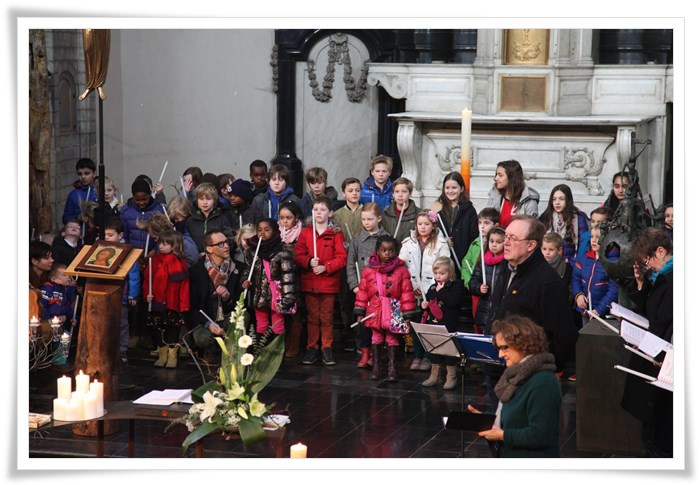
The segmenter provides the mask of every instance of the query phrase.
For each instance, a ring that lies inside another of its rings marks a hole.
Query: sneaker
[[[334,359],[331,348],[326,348],[322,350],[322,360],[323,364],[327,366],[334,365],[337,363]]]
[[[125,353],[121,353],[121,361],[123,364],[127,364],[128,362],[127,354]]]
[[[307,349],[305,353],[301,363],[305,365],[309,365],[313,364],[317,361],[319,356],[318,357],[319,352],[318,350],[314,348],[309,348],[311,349]]]
[[[568,380],[572,382],[576,382],[576,374],[571,374],[568,378]]]

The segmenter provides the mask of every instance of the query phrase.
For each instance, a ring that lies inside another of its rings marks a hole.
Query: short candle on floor
[[[292,445],[290,449],[290,458],[306,458],[307,456],[307,446],[306,446],[301,443],[297,443],[299,444]]]

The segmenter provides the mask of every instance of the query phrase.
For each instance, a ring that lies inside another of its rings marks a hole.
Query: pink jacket
[[[362,270],[358,293],[356,293],[354,315],[365,316],[373,313],[376,315],[363,322],[366,327],[381,330],[380,312],[381,304],[378,294],[377,275],[379,269],[368,265]],[[400,261],[397,267],[391,272],[381,274],[382,282],[385,288],[384,295],[399,300],[402,314],[407,314],[416,310],[415,298],[411,281],[410,275],[403,261]]]

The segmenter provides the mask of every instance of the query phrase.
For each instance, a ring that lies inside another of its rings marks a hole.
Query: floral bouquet
[[[219,429],[224,434],[235,430],[239,433],[243,444],[252,444],[266,437],[262,423],[268,417],[273,404],[267,405],[258,400],[258,394],[274,377],[283,359],[284,347],[284,337],[278,334],[270,344],[265,345],[265,337],[256,342],[254,329],[247,335],[244,321],[245,311],[242,294],[230,316],[230,324],[224,338],[215,337],[222,351],[221,364],[217,380],[210,381],[192,392],[193,404],[186,415],[179,422],[184,422],[190,433],[182,444],[184,454],[193,443]]]

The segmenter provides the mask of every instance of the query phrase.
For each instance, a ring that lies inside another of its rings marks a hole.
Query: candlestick
[[[347,223],[344,223],[346,227],[348,234],[350,243],[351,241],[352,243],[352,235],[349,227]]]
[[[397,224],[393,237],[396,238],[398,233],[399,228],[401,223],[402,217],[405,209],[406,203],[403,203],[401,209]]]
[[[301,443],[297,443],[297,444],[291,446],[290,451],[290,458],[306,458],[307,456],[307,446],[306,446]]]
[[[32,318],[29,325],[30,329],[30,336],[33,341],[39,340],[40,336],[40,323],[37,317],[32,317]]]
[[[66,401],[70,400],[72,388],[72,382],[71,378],[64,375],[57,379],[57,394],[58,398],[62,398]]]
[[[166,169],[168,164],[168,161],[166,160],[163,168],[159,180],[158,178],[158,183],[161,183]],[[151,195],[151,196],[155,198],[156,192],[154,189]]]
[[[358,284],[358,286],[361,279],[361,274],[359,269],[359,265],[357,261],[355,261],[356,273],[357,271]]]
[[[484,257],[483,236],[484,238],[483,231],[483,227],[480,223],[479,227],[480,235],[479,239],[480,245],[480,252],[481,258],[482,274],[483,284],[486,285],[486,279],[485,262]]]
[[[89,390],[96,395],[97,417],[103,416],[104,412],[104,383],[100,382],[95,379],[90,385]]]
[[[61,397],[53,399],[53,420],[67,421],[66,416],[68,401]]]
[[[76,390],[85,393],[89,391],[90,375],[84,374],[82,370],[80,370],[78,375],[75,376],[76,386]]]
[[[62,356],[67,358],[69,354],[71,337],[70,333],[64,332],[61,336],[60,340],[62,348]]]
[[[472,111],[465,108],[462,112],[461,135],[461,174],[463,178],[465,186],[465,193],[468,199],[470,196],[470,175],[471,135]]]

